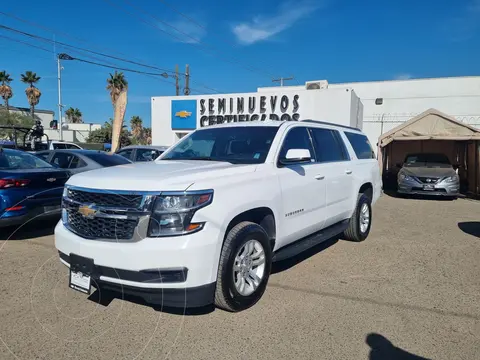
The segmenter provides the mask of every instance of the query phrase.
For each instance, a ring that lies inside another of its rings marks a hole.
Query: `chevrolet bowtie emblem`
[[[192,113],[184,110],[182,111],[177,112],[176,111],[175,116],[183,118],[187,118],[187,117],[191,116]]]
[[[57,181],[56,180],[56,178],[49,178],[47,179],[46,180],[46,181],[51,182]]]
[[[79,213],[85,217],[85,218],[92,219],[94,218],[97,211],[98,210],[94,209],[92,205],[83,205],[78,208],[78,213]]]

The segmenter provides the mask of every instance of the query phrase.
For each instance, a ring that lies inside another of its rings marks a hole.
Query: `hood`
[[[451,167],[444,166],[442,167],[422,167],[403,167],[401,171],[407,175],[418,177],[426,177],[439,178],[456,175],[455,170]]]
[[[184,191],[197,181],[208,179],[214,179],[223,176],[229,176],[237,174],[243,174],[247,172],[255,172],[257,165],[233,164],[226,162],[218,162],[191,160],[159,160],[152,162],[135,163],[111,167],[98,169],[77,174],[70,178],[66,184],[94,189],[120,190],[139,191]]]

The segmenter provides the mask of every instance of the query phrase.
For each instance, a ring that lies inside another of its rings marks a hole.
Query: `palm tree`
[[[83,115],[81,111],[77,108],[70,107],[70,108],[66,110],[65,115],[69,121],[69,122],[74,123],[83,123],[82,116]]]
[[[13,96],[13,92],[11,86],[9,85],[11,81],[14,81],[6,71],[1,71],[0,74],[0,96],[3,98],[7,112],[8,112],[9,108],[9,99]]]
[[[151,128],[144,128],[144,140],[146,145],[151,145],[152,141],[152,137]]]
[[[139,141],[142,141],[143,129],[143,123],[142,119],[138,116],[132,116],[130,121],[132,136]]]
[[[29,85],[25,91],[28,101],[30,105],[30,114],[34,120],[34,112],[35,106],[39,103],[41,95],[41,91],[33,84],[39,83],[38,82],[41,78],[31,71],[26,71],[25,74],[21,74],[21,81]]]
[[[109,73],[110,77],[111,78],[107,78],[107,85],[106,89],[109,90],[112,103],[113,106],[115,106],[116,101],[121,92],[128,89],[128,83],[123,73],[124,72],[119,72],[115,71],[114,74]]]

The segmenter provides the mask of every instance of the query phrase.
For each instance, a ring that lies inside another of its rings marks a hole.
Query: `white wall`
[[[459,77],[453,78],[419,79],[392,81],[334,84],[329,84],[329,89],[352,88],[360,98],[364,106],[364,120],[363,129],[372,143],[376,144],[379,136],[406,121],[430,108],[434,108],[472,126],[480,127],[480,77]],[[375,105],[375,98],[383,98],[383,105]]]
[[[65,124],[69,128],[63,130],[63,139],[64,141],[85,143],[91,131],[93,131],[101,128],[101,125],[97,124],[74,124],[68,123],[70,124]],[[60,140],[60,131],[52,129],[46,128],[43,130],[50,140]]]
[[[171,145],[179,140],[171,126],[172,112],[171,100],[197,100],[197,112],[196,116],[197,128],[202,127],[202,116],[233,115],[238,115],[237,98],[244,98],[244,114],[252,116],[252,114],[263,115],[268,119],[271,113],[281,117],[283,113],[293,116],[294,107],[293,100],[298,95],[298,108],[296,112],[300,120],[309,119],[326,121],[351,126],[362,127],[362,111],[363,107],[360,100],[352,90],[347,88],[336,89],[310,90],[301,89],[292,91],[287,87],[275,88],[275,91],[265,91],[254,93],[221,94],[198,96],[158,97],[152,97],[152,144],[157,145]],[[288,96],[289,102],[287,110],[282,112],[279,105],[283,95]],[[218,104],[218,99],[225,99],[226,105],[225,111],[219,113]],[[248,106],[249,98],[255,98],[255,111],[249,111]],[[270,99],[276,96],[277,101],[275,111],[272,112]],[[261,96],[266,98],[266,105],[264,111],[260,111]],[[209,99],[213,99],[213,111],[209,111]],[[205,112],[201,113],[202,99],[204,102]],[[233,99],[233,108],[229,109],[230,99]],[[203,118],[205,123],[209,123],[207,119]],[[179,129],[178,132],[187,132]]]

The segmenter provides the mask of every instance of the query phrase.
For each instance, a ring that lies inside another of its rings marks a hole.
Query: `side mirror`
[[[293,163],[310,162],[311,160],[311,155],[309,150],[307,149],[289,149],[286,154],[285,158],[279,160],[280,163],[284,165],[293,164]]]

